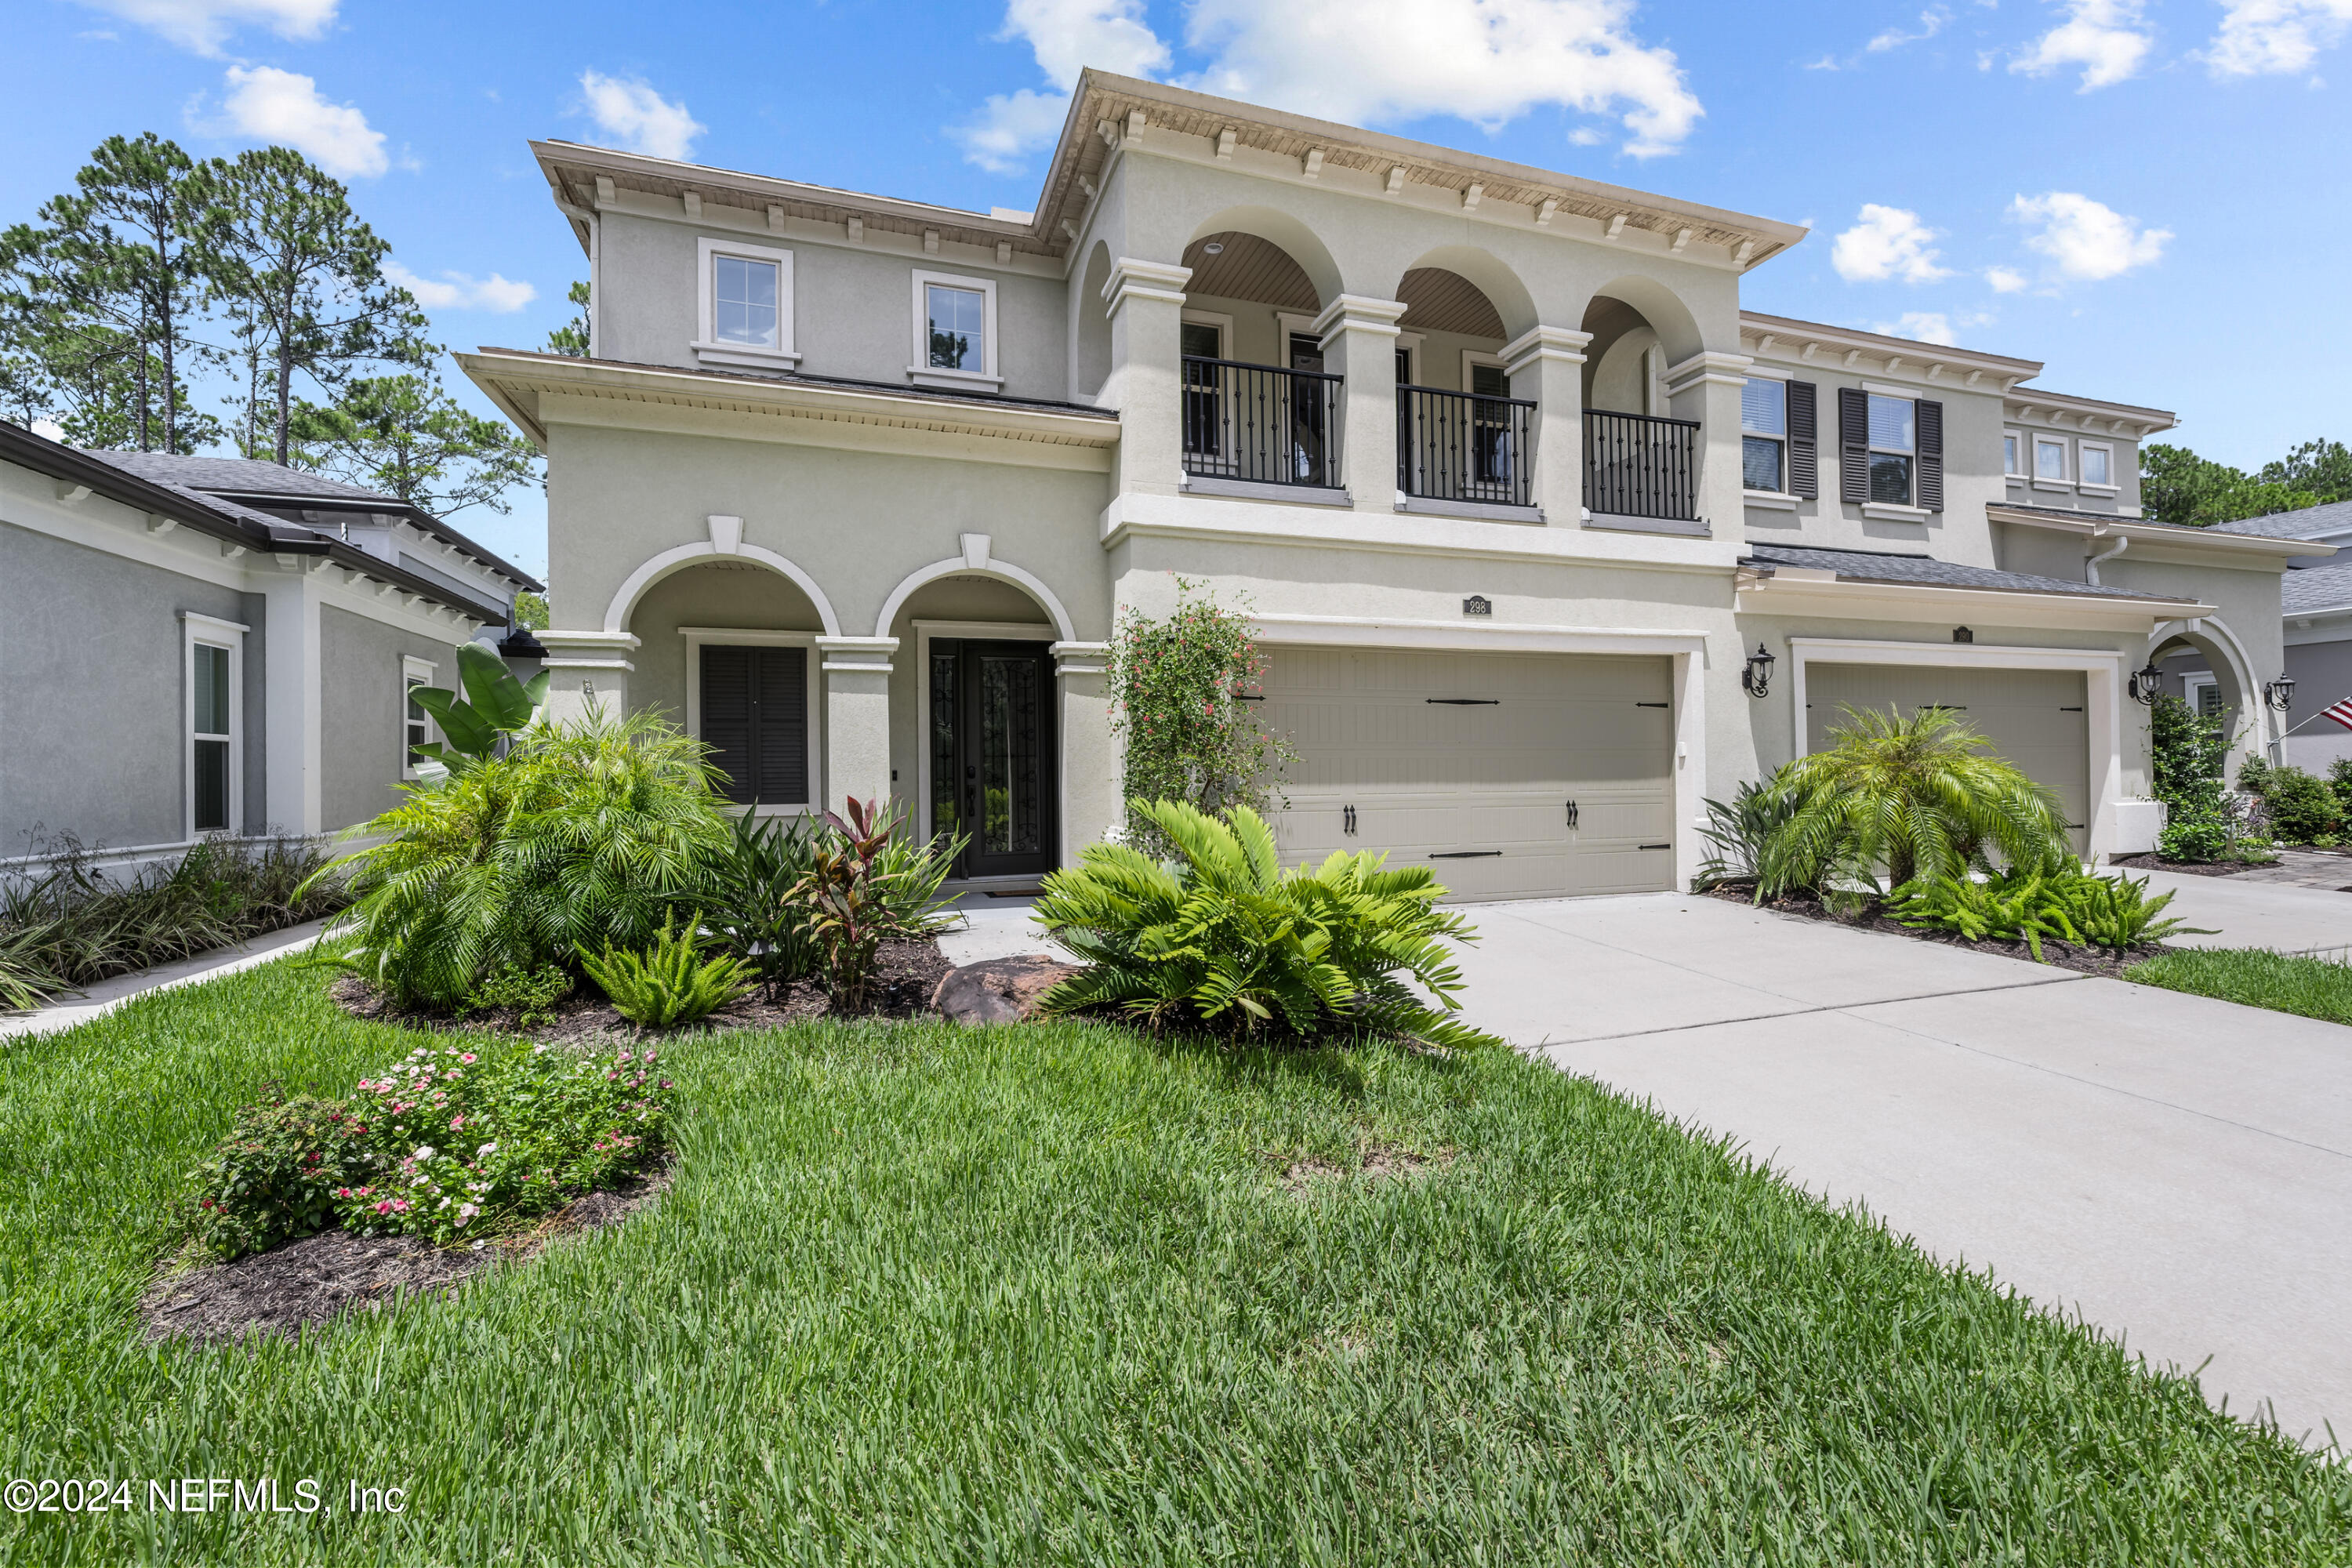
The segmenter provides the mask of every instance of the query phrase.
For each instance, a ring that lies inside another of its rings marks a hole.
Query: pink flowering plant
[[[443,1246],[459,1245],[617,1182],[651,1163],[666,1144],[671,1088],[651,1048],[620,1050],[611,1056],[521,1041],[471,1037],[424,1046],[359,1084],[352,1101],[285,1100],[242,1114],[231,1136],[199,1172],[194,1231],[204,1250],[228,1258],[340,1224],[360,1233],[415,1236]]]

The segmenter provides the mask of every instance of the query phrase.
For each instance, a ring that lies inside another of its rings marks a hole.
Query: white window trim
[[[912,275],[911,358],[908,372],[911,384],[948,388],[982,386],[1002,388],[996,280],[989,279],[917,269]],[[932,285],[973,290],[983,294],[984,370],[978,373],[931,368],[928,364],[928,304],[926,289]]]
[[[1181,310],[1181,320],[1182,323],[1214,325],[1220,331],[1220,359],[1232,360],[1234,356],[1234,319],[1231,314],[1189,309]]]
[[[1910,505],[1899,505],[1893,503],[1872,501],[1860,503],[1860,510],[1864,517],[1890,521],[1924,523],[1934,514],[1926,509]]]
[[[2201,689],[2210,687],[2218,688],[2218,679],[2210,672],[2197,672],[2183,675],[2183,698],[2193,712],[2201,712],[2200,699]]]
[[[1894,389],[1865,382],[1864,385],[1866,396],[1874,395],[1911,404],[1914,409],[1913,444],[1909,449],[1881,448],[1869,439],[1869,413],[1865,405],[1865,453],[1905,457],[1909,460],[1910,493],[1914,503],[1918,494],[1919,468],[1917,397],[1906,389]],[[1901,521],[1923,521],[1932,514],[1915,504],[1867,500],[1859,504],[1864,516]]]
[[[401,777],[404,781],[414,781],[420,775],[409,759],[408,720],[407,710],[410,682],[420,679],[426,685],[432,685],[437,666],[435,662],[413,656],[404,656],[402,662],[401,687],[399,705]],[[437,726],[428,711],[425,720],[425,743],[442,739]]]
[[[699,363],[792,370],[801,357],[794,349],[793,252],[705,237],[698,241],[698,337],[689,344]],[[715,258],[721,255],[775,264],[778,268],[778,346],[773,350],[718,341],[715,329]]]
[[[1278,333],[1276,362],[1277,367],[1287,368],[1290,352],[1289,343],[1293,335],[1315,338],[1319,346],[1327,344],[1328,334],[1317,332],[1314,328],[1315,316],[1280,310],[1274,311]]]
[[[2027,438],[2023,431],[2003,430],[2003,476],[2009,482],[2018,482],[2025,479],[2025,459]],[[2018,467],[2008,468],[2010,443],[2015,443]]]
[[[824,808],[820,659],[815,645],[822,632],[681,626],[686,654],[686,730],[690,736],[701,740],[700,649],[705,646],[800,647],[810,651],[805,662],[806,681],[805,715],[806,804],[799,805],[757,805],[750,809],[759,816],[792,816],[821,812]]]
[[[1759,374],[1750,374],[1749,378],[1783,384],[1782,431],[1779,434],[1758,430],[1753,432],[1746,426],[1743,405],[1738,427],[1743,445],[1743,475],[1744,471],[1744,440],[1750,437],[1775,442],[1780,448],[1780,467],[1784,484],[1788,474],[1789,453],[1788,416],[1785,385],[1792,377],[1776,371]],[[1744,504],[1768,510],[1795,510],[1799,498],[1785,490],[1764,490],[1743,489]]]
[[[2072,479],[2072,458],[2065,437],[2035,433],[2032,438],[2031,464],[2027,472],[2030,482],[2033,489],[2058,491],[2072,491],[2074,488]],[[2062,464],[2066,471],[2058,479],[2044,478],[2041,472],[2041,453],[2044,447],[2053,447],[2060,453]]]
[[[229,711],[226,827],[221,830],[233,837],[242,835],[242,752],[243,749],[242,673],[243,639],[249,628],[242,624],[183,611],[184,641],[180,715],[184,772],[184,837],[193,843],[199,835],[194,821],[194,729],[193,710],[194,650],[200,646],[223,648],[228,652]]]
[[[2106,453],[2109,482],[2096,483],[2078,478],[2076,484],[2078,489],[2086,491],[2106,494],[2119,493],[2121,487],[2112,479],[2116,470],[2115,450],[2112,443],[2078,440],[2074,471],[2080,477],[2085,470],[2080,456],[2082,452],[2095,450]]]
[[[1396,348],[1407,355],[1407,384],[1421,385],[1425,370],[1423,350],[1424,336],[1419,332],[1401,332],[1397,336]]]
[[[998,623],[916,619],[912,622],[916,641],[917,789],[912,805],[915,820],[928,826],[932,795],[931,738],[929,729],[931,704],[929,643],[936,638],[1055,643],[1060,636],[1052,623]],[[1057,780],[1065,773],[1060,761],[1055,763]]]
[[[1498,353],[1465,348],[1461,353],[1461,365],[1458,390],[1465,396],[1473,394],[1473,366],[1486,365],[1507,370],[1506,363]],[[1507,374],[1507,397],[1508,392]]]

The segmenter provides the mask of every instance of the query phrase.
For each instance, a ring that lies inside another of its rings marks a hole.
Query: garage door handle
[[[1577,802],[1573,800],[1566,801],[1566,826],[1572,829],[1579,826],[1580,808]]]
[[[1484,858],[1499,858],[1504,852],[1499,850],[1481,851],[1434,852],[1430,855],[1430,859]]]
[[[1356,808],[1351,805],[1343,806],[1343,833],[1351,837],[1357,833],[1357,818]]]
[[[1661,850],[1669,849],[1673,847],[1669,841],[1664,843],[1645,844],[1636,847],[1640,850]]]
[[[1426,699],[1425,703],[1431,705],[1499,705],[1499,700],[1466,699]]]

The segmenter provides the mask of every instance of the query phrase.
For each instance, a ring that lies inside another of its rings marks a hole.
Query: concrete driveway
[[[2352,1430],[2352,1029],[1898,937],[1828,926],[1708,898],[1662,894],[1470,906],[1483,940],[1462,953],[1470,1017],[1517,1044],[1710,1133],[1732,1135],[1789,1180],[1835,1203],[1858,1203],[1941,1259],[1984,1269],[2049,1308],[2082,1314],[2157,1363],[2198,1368],[2208,1397],[2243,1415],[2267,1406],[2290,1433],[2325,1442],[2324,1421]],[[2177,911],[2224,933],[2196,942],[2307,949],[2352,944],[2352,894],[2210,879],[2164,878],[2181,888]],[[1024,900],[973,901],[969,928],[942,941],[953,962],[1042,950]]]

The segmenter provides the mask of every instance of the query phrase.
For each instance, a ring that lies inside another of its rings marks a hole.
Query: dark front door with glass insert
[[[930,826],[935,834],[965,833],[970,839],[956,869],[963,877],[1039,875],[1054,868],[1055,782],[1053,665],[1045,643],[934,639],[929,647]]]

